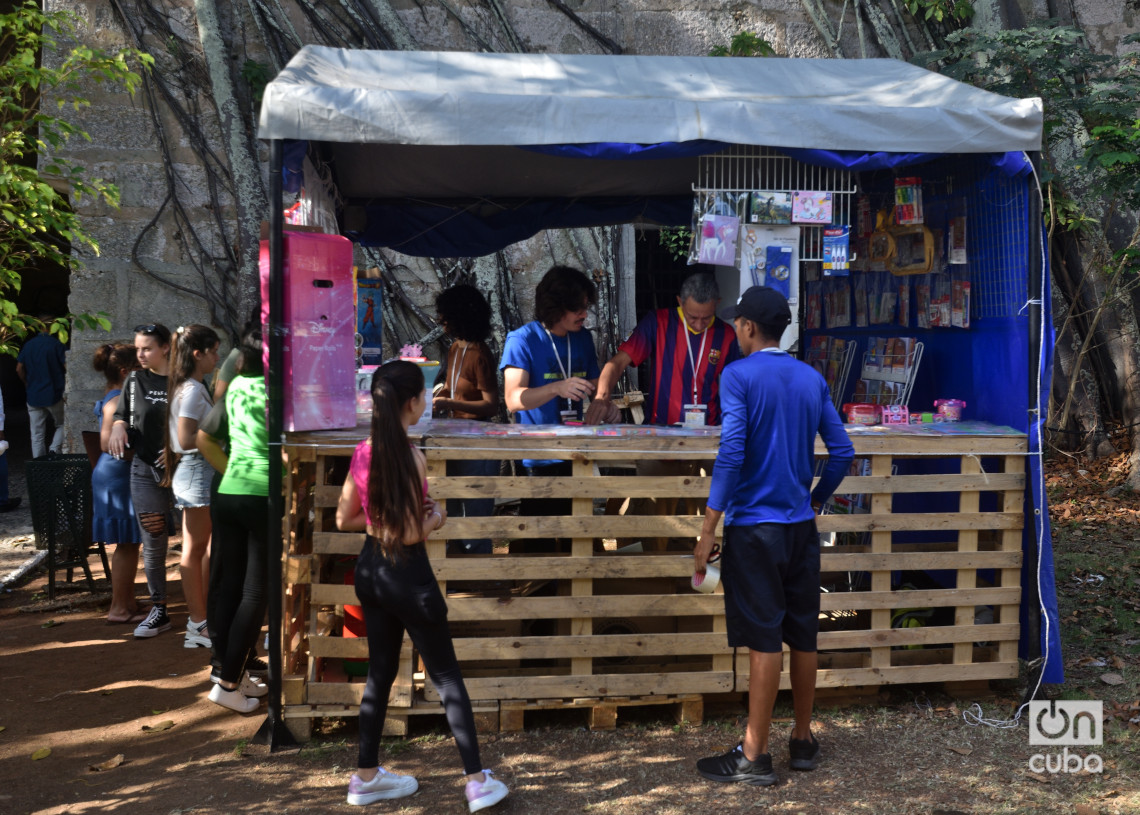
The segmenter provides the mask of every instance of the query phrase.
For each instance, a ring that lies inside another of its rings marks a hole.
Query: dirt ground
[[[951,699],[938,685],[888,688],[871,699],[822,708],[815,730],[825,751],[816,772],[789,774],[786,749],[790,710],[782,697],[772,747],[780,785],[767,789],[703,782],[694,771],[695,759],[732,747],[742,730],[744,709],[739,701],[708,706],[702,726],[676,726],[665,709],[642,708],[620,714],[616,731],[589,732],[582,711],[528,715],[526,732],[483,736],[484,765],[495,768],[513,792],[497,813],[682,813],[702,809],[719,812],[949,815],[956,813],[1140,813],[1140,717],[1140,666],[1137,611],[1140,501],[1127,496],[1099,523],[1073,523],[1075,505],[1111,485],[1108,474],[1095,483],[1075,465],[1055,471],[1051,483],[1058,554],[1057,580],[1065,623],[1067,683],[1046,689],[1050,697],[1107,699],[1103,774],[1035,774],[1029,770],[1028,727],[970,726],[962,716],[973,700]],[[244,718],[207,701],[207,651],[184,649],[178,631],[185,619],[174,553],[169,573],[175,631],[146,642],[133,639],[129,626],[104,624],[107,594],[64,590],[63,602],[48,608],[42,569],[0,595],[0,813],[15,815],[70,813],[290,813],[359,811],[345,804],[346,781],[355,764],[356,720],[326,720],[306,746],[272,753],[252,740],[265,719],[265,708]],[[463,804],[458,758],[441,716],[414,717],[411,737],[384,741],[386,766],[418,776],[422,789],[412,798],[370,806],[376,812],[424,813],[459,812]],[[1006,719],[1018,705],[1025,680],[1001,684],[979,702],[986,718]],[[138,594],[146,594],[140,569]]]

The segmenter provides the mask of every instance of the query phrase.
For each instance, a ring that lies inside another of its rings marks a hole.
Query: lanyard
[[[453,371],[450,384],[450,395],[453,400],[458,399],[457,388],[459,376],[468,346],[465,344],[458,362]]]
[[[559,368],[564,379],[569,379],[570,375],[568,369],[572,372],[572,350],[569,332],[567,335],[567,363],[564,368],[553,336],[547,327],[543,326],[551,342]],[[572,408],[571,400],[567,399],[567,407]]]
[[[704,351],[708,333],[709,327],[701,332],[701,342],[699,351],[695,359],[693,354],[689,335],[690,331],[683,313],[679,308],[680,317],[685,329],[685,342],[691,368],[692,368],[693,404],[699,403],[699,385],[697,377],[697,367],[698,361],[704,357]]]

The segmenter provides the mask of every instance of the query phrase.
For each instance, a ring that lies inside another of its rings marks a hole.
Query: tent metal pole
[[[1040,380],[1041,333],[1044,297],[1049,294],[1043,290],[1042,280],[1043,268],[1042,247],[1044,242],[1040,189],[1031,189],[1028,198],[1028,224],[1029,230],[1027,276],[1028,350],[1028,425],[1031,445],[1035,431],[1039,450],[1043,443],[1043,416],[1039,415],[1037,406]],[[1032,663],[1042,657],[1041,628],[1041,605],[1037,582],[1035,578],[1023,587],[1022,595],[1026,608],[1028,662]],[[1039,558],[1036,529],[1042,521],[1037,513],[1046,511],[1044,507],[1036,507],[1032,485],[1027,483],[1026,495],[1032,513],[1026,555],[1035,568]],[[1035,151],[1027,153],[1035,171],[1029,183],[1034,187],[1040,175],[1040,152]],[[1028,572],[1036,576],[1036,571],[1033,567]],[[1029,686],[1037,685],[1034,679]],[[1037,670],[1044,670],[1043,663]]]
[[[297,744],[284,723],[282,700],[282,640],[283,592],[282,575],[284,503],[281,465],[272,466],[281,460],[283,441],[283,290],[283,224],[282,195],[283,142],[279,139],[270,140],[270,177],[268,317],[264,340],[268,342],[269,364],[266,372],[269,457],[269,475],[267,525],[267,580],[269,635],[269,677],[268,716],[254,737],[254,743],[269,745],[271,752]]]

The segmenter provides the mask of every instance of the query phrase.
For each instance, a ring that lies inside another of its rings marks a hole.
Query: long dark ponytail
[[[418,522],[422,515],[423,496],[419,472],[401,420],[402,413],[408,402],[424,391],[424,376],[418,365],[405,361],[393,361],[378,367],[372,378],[372,450],[367,491],[370,525],[381,532],[380,539],[381,547],[390,558],[399,558],[403,552],[403,543],[411,530],[410,525]]]

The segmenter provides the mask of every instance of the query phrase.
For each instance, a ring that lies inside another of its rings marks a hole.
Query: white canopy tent
[[[860,60],[503,54],[455,52],[362,51],[306,45],[266,88],[261,109],[260,138],[320,141],[339,168],[337,189],[345,199],[428,196],[432,198],[688,194],[697,158],[638,161],[577,160],[517,150],[518,146],[608,143],[650,144],[707,140],[732,144],[848,151],[951,153],[995,153],[1041,149],[1042,101],[1002,97],[893,59]]]

